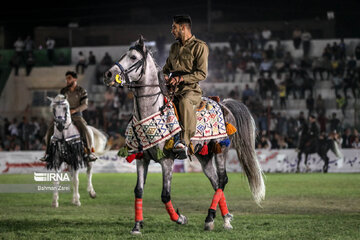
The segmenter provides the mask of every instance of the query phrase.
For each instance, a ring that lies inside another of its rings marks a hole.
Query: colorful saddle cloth
[[[148,149],[170,138],[181,131],[181,127],[176,116],[174,108],[172,104],[167,104],[164,110],[156,113],[140,121],[138,121],[134,116],[129,123],[125,132],[126,138],[126,144],[130,149],[139,150],[139,146],[141,145],[143,150]],[[206,140],[218,138],[227,137],[226,126],[223,114],[220,105],[216,102],[208,98],[202,98],[205,103],[205,107],[197,111],[197,120],[196,133],[192,140]]]

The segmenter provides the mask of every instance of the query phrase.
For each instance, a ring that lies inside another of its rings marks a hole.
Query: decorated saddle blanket
[[[132,119],[129,123],[125,132],[126,138],[126,145],[131,149],[140,150],[138,149],[146,150],[170,138],[181,131],[181,127],[177,118],[174,107],[171,103],[168,103],[162,112],[160,111],[146,118],[139,121],[134,117]],[[227,137],[226,126],[223,114],[220,105],[216,102],[208,98],[202,98],[205,103],[205,107],[197,111],[197,123],[195,136],[191,140],[208,140],[218,138]]]

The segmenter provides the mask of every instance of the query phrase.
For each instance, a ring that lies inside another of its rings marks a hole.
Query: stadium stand
[[[351,57],[360,41],[359,39],[345,39],[346,50],[345,54],[341,55],[341,49],[333,43],[341,44],[339,39],[329,39],[325,40],[311,40],[310,57],[304,59],[302,48],[295,49],[291,40],[281,41],[269,41],[264,45],[264,49],[253,44],[231,46],[230,42],[210,43],[209,72],[207,80],[201,83],[205,96],[218,95],[222,98],[232,97],[245,102],[255,117],[259,131],[259,140],[263,134],[274,148],[295,148],[299,137],[298,127],[300,111],[306,119],[310,108],[318,119],[318,123],[327,134],[331,132],[331,115],[335,113],[340,122],[337,129],[340,134],[348,128],[351,132],[352,139],[356,138],[358,134],[356,128],[359,124],[359,92],[351,90],[359,88],[359,62],[355,60],[355,66],[351,67]],[[19,75],[15,76],[14,69],[10,74],[0,98],[1,102],[0,111],[8,120],[2,119],[2,139],[8,139],[10,120],[16,118],[20,120],[21,116],[37,117],[37,126],[42,117],[48,122],[50,118],[46,96],[56,94],[59,89],[64,86],[64,73],[68,70],[75,69],[78,53],[82,51],[87,59],[90,50],[97,60],[95,64],[86,66],[84,75],[79,75],[79,83],[88,90],[90,98],[90,105],[84,116],[89,123],[107,132],[117,148],[122,145],[126,125],[131,115],[132,107],[132,94],[126,89],[112,89],[105,87],[102,83],[102,74],[117,59],[124,53],[128,46],[111,46],[109,47],[80,47],[69,49],[56,49],[57,53],[55,59],[65,53],[68,65],[62,66],[48,66],[43,52],[39,51],[35,56],[36,64],[30,76],[25,76],[24,67],[20,67]],[[349,68],[354,68],[355,76],[351,86],[347,89],[347,96],[344,95],[345,82],[339,91],[340,98],[336,98],[333,79],[338,72],[342,81],[347,77]],[[320,79],[316,63],[320,57],[326,61],[321,64],[324,80]],[[165,62],[165,56],[160,56],[153,45],[152,50],[160,66]],[[11,54],[2,52],[6,62],[11,58]],[[165,55],[170,47],[167,43],[164,51]],[[306,100],[312,92],[313,100]],[[2,149],[12,150],[3,144]],[[283,104],[279,102],[283,93]],[[323,100],[317,100],[320,94]],[[246,94],[243,90],[248,86]],[[25,144],[20,144],[21,150]],[[38,133],[40,142],[42,137]],[[310,81],[309,87],[305,84]]]

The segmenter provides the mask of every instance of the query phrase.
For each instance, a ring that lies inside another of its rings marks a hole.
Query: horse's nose
[[[111,78],[112,76],[112,72],[111,71],[107,71],[107,73],[105,74],[107,78]]]

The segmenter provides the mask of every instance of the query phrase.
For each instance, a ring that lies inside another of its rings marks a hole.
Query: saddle
[[[169,139],[181,131],[180,124],[177,117],[175,106],[171,103],[167,103],[164,109],[142,120],[137,120],[134,116],[129,123],[125,133],[126,137],[126,145],[131,149],[143,151],[157,145],[158,144]],[[228,136],[225,119],[220,105],[215,101],[209,98],[202,98],[202,104],[196,113],[197,117],[196,133],[191,139],[197,141],[225,138]]]

